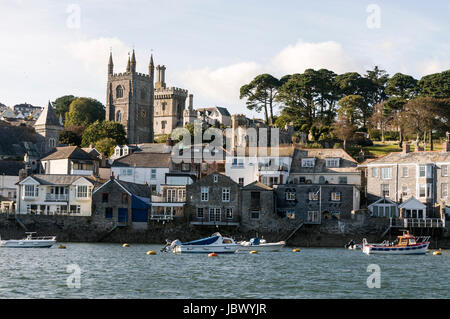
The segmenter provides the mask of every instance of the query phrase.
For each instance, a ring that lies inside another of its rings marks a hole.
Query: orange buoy
[[[208,257],[214,257],[219,255],[215,253],[214,253],[210,253],[209,252]]]

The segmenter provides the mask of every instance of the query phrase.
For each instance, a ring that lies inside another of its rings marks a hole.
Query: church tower
[[[35,130],[37,134],[41,135],[43,139],[43,143],[41,144],[40,151],[44,154],[54,150],[59,143],[59,136],[60,132],[64,130],[64,128],[59,121],[53,108],[49,100],[48,105],[43,109],[43,110],[34,125]]]
[[[114,73],[114,69],[112,53],[110,53],[108,68],[107,95],[106,102],[106,120],[119,122],[123,124],[127,134],[128,143],[132,144],[145,143],[152,143],[154,138],[153,131],[154,91],[154,74],[153,57],[150,58],[149,70],[149,74],[144,74],[136,72],[136,59],[134,49],[131,56],[131,59],[129,56],[126,72],[122,73]]]

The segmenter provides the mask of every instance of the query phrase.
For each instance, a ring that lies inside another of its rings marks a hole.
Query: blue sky
[[[248,82],[257,74],[267,72],[279,77],[285,74],[302,72],[307,68],[327,68],[339,73],[354,71],[362,73],[378,64],[392,75],[397,72],[407,73],[419,78],[424,75],[450,69],[450,1],[316,1],[196,0],[170,1],[118,0],[64,1],[0,0],[0,102],[9,105],[24,102],[41,105],[62,95],[69,94],[94,97],[105,104],[107,59],[112,46],[116,73],[124,70],[128,53],[134,46],[137,56],[137,68],[139,72],[147,72],[149,57],[152,49],[156,64],[166,64],[166,84],[188,89],[193,94],[195,107],[218,105],[228,107],[232,113],[243,113],[253,116],[245,107],[245,101],[239,101],[239,87]],[[375,15],[371,5],[375,5],[378,27],[370,27],[366,21]]]

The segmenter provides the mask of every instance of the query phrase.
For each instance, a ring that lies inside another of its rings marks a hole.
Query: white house
[[[98,176],[99,160],[79,147],[75,146],[69,146],[65,147],[57,147],[55,152],[41,159],[41,161],[45,174],[81,175],[84,176]]]
[[[223,107],[219,107],[215,107],[205,108],[201,108],[197,109],[197,118],[202,120],[210,124],[211,125],[218,123],[222,124],[227,127],[230,127],[232,123],[231,118],[231,116],[227,109]]]
[[[117,179],[138,184],[149,184],[153,192],[161,192],[161,184],[165,184],[165,177],[168,172],[169,174],[171,159],[170,161],[171,153],[166,153],[135,152],[114,161],[110,168],[112,172]]]
[[[17,197],[16,212],[20,214],[66,215],[81,216],[91,216],[92,196],[92,191],[95,185],[95,181],[83,176],[59,175],[31,175],[17,183]]]
[[[19,180],[19,170],[25,168],[25,163],[21,161],[12,161],[0,160],[0,197],[11,200],[15,200],[16,196],[16,184]]]

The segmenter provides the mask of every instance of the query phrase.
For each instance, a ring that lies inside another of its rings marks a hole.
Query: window
[[[389,184],[381,184],[381,196],[384,197],[389,197],[390,195],[390,191]]]
[[[305,184],[306,182],[306,178],[304,177],[299,177],[299,183],[301,184]]]
[[[122,199],[121,197],[122,201],[122,204],[127,204],[128,202],[128,197],[127,193],[122,193]]]
[[[259,210],[260,208],[260,192],[251,192],[251,196],[250,207],[252,210]]]
[[[209,200],[209,188],[207,187],[201,187],[201,201],[203,201],[204,202]]]
[[[122,114],[120,110],[118,112],[117,110],[116,117],[116,122],[122,122]]]
[[[102,203],[107,203],[109,200],[109,193],[102,193]]]
[[[402,197],[404,197],[408,196],[408,187],[407,185],[403,185],[402,188]]]
[[[38,197],[38,187],[34,185],[25,185],[25,197]]]
[[[384,167],[380,169],[380,174],[382,179],[391,179],[392,177],[392,168],[390,167]]]
[[[420,186],[419,184],[419,197],[426,197],[426,186],[425,184],[421,184]]]
[[[233,219],[233,209],[231,208],[226,208],[226,219]]]
[[[116,87],[116,98],[122,98],[123,96],[123,90],[122,85],[121,87],[120,85]]]
[[[259,211],[252,210],[250,214],[250,218],[253,219],[259,219],[260,217],[260,211],[258,210]]]
[[[371,169],[372,171],[372,177],[378,177],[378,168],[373,168]]]
[[[182,171],[190,171],[190,163],[182,163]]]
[[[317,211],[308,211],[307,220],[309,222],[318,222],[318,220],[319,212]]]
[[[79,214],[81,213],[80,206],[81,205],[70,205],[70,213],[74,213]]]
[[[151,179],[156,179],[156,169],[151,169]]]
[[[319,199],[319,192],[309,192],[309,200],[314,201],[320,200]]]
[[[161,110],[164,111],[165,111],[166,106],[166,102],[162,102],[161,106]]]
[[[243,159],[233,158],[232,161],[232,167],[237,167],[242,168],[244,165]]]
[[[295,191],[294,191],[289,190],[285,192],[285,196],[286,200],[291,201],[295,200],[296,196],[296,195]]]
[[[161,129],[164,130],[166,125],[167,121],[161,121]]]
[[[402,166],[402,177],[408,177],[409,175],[409,171],[408,167],[404,166],[403,168]]]
[[[77,197],[80,198],[87,198],[88,196],[88,186],[80,185],[78,185],[77,188]]]
[[[326,161],[326,167],[339,167],[339,158],[327,158]]]
[[[197,218],[202,219],[204,218],[204,208],[200,207],[197,207],[197,211],[196,214]]]
[[[441,198],[447,198],[448,196],[448,184],[446,183],[442,183],[441,186]]]
[[[345,176],[340,176],[339,179],[339,184],[347,184],[347,177]]]
[[[446,177],[444,176],[448,176],[448,166],[446,165],[442,165],[441,168],[441,176]]]
[[[334,201],[340,201],[341,199],[341,193],[339,192],[332,192],[331,195],[331,200]]]
[[[315,159],[313,158],[304,158],[306,159],[302,159],[302,167],[314,167],[315,163]]]
[[[214,183],[217,183],[218,181],[218,175],[214,175],[213,178]]]
[[[108,207],[106,208],[105,209],[105,219],[112,219],[113,217],[113,209],[112,207]]]
[[[238,182],[240,186],[244,186],[244,178],[239,178],[239,182]]]
[[[424,165],[420,165],[419,168],[419,177],[425,177],[426,175],[426,166]]]
[[[222,202],[229,202],[230,200],[230,188],[222,188]]]
[[[219,208],[209,208],[209,220],[213,222],[217,222],[221,221],[221,209]]]

